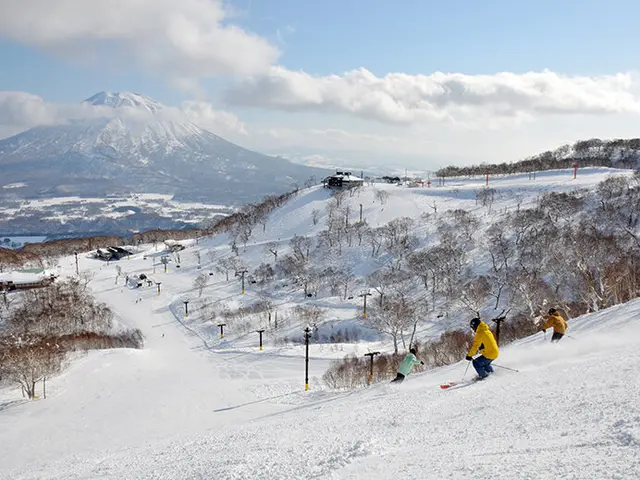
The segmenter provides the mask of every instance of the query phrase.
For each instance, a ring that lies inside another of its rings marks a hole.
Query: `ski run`
[[[457,364],[410,375],[400,386],[379,382],[367,388],[338,392],[328,389],[320,379],[332,360],[353,352],[360,357],[372,349],[391,351],[389,339],[369,338],[364,328],[360,341],[339,346],[310,345],[309,392],[304,389],[304,346],[278,343],[267,335],[263,352],[257,346],[258,334],[235,334],[231,328],[221,340],[216,325],[206,327],[184,316],[183,300],[199,301],[192,282],[200,272],[212,270],[207,250],[220,257],[229,250],[228,241],[214,237],[186,243],[180,270],[170,263],[168,273],[151,273],[151,260],[158,253],[152,245],[141,245],[140,252],[117,263],[131,275],[145,273],[162,282],[159,296],[155,286],[137,289],[114,283],[115,266],[82,256],[79,269],[93,273],[89,285],[97,299],[114,310],[118,324],[142,330],[145,348],[92,351],[73,358],[66,369],[47,383],[47,397],[27,402],[14,387],[0,390],[0,480],[52,479],[408,479],[640,479],[640,299],[569,320],[569,336],[555,345],[541,332],[501,348],[496,363],[518,371],[499,368],[483,382],[468,382],[476,374],[463,357]],[[273,213],[264,232],[258,230],[247,246],[247,256],[256,266],[267,242],[288,240],[294,235],[315,235],[320,228],[309,221],[313,209],[320,209],[328,194],[318,187],[300,195]],[[523,175],[496,180],[494,187],[525,194],[524,206],[541,191],[592,187],[612,173],[609,169],[588,169],[574,182],[569,171],[541,172],[534,186]],[[369,223],[382,225],[398,215],[418,216],[426,207],[414,189],[389,188],[388,204],[364,210]],[[214,301],[240,302],[239,284],[217,273],[203,290]],[[342,321],[356,318],[362,301],[357,297],[346,306],[339,298],[324,302],[331,318]],[[474,202],[461,183],[459,197],[448,199],[441,209],[470,208]],[[75,274],[74,257],[59,259],[61,277]],[[300,324],[283,325],[290,338],[303,336]],[[202,269],[197,268],[194,251],[202,251]],[[469,316],[458,318],[455,326],[468,326]],[[243,298],[257,298],[250,284]]]

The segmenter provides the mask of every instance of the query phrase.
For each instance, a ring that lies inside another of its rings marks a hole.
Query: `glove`
[[[467,356],[466,355],[465,360],[470,361],[474,360],[473,359],[473,357],[471,356]]]
[[[546,329],[540,329],[545,333],[546,333]]]

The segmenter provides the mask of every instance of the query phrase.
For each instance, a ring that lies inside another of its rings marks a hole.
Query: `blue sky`
[[[92,0],[93,8],[70,7],[53,10],[45,0],[9,0],[4,21],[0,18],[0,91],[26,92],[53,104],[74,104],[100,90],[141,92],[174,107],[186,101],[205,102],[223,114],[202,120],[207,126],[237,142],[264,151],[311,157],[358,161],[378,155],[367,140],[416,143],[414,150],[397,155],[430,158],[436,156],[468,162],[475,148],[462,149],[445,144],[464,138],[471,145],[483,145],[482,158],[524,155],[588,135],[627,135],[633,132],[621,126],[636,114],[638,57],[640,2],[628,1],[440,1],[326,0],[319,2],[292,0],[235,0],[223,9],[219,1],[148,2],[151,20],[140,25],[122,19],[142,17],[125,1]],[[513,129],[515,142],[503,153],[492,153],[486,141],[503,128]],[[228,113],[244,125],[242,136],[219,123]],[[172,37],[167,26],[183,17],[187,19]],[[347,72],[366,68],[368,78],[352,78]],[[329,136],[305,143],[293,139],[317,136],[321,130]],[[527,76],[528,72],[540,73],[547,70],[552,74],[540,79]],[[423,155],[425,138],[438,148]],[[241,29],[243,38],[228,33],[229,25]],[[418,78],[436,72],[451,74],[447,77]],[[100,11],[109,4],[116,13]],[[498,77],[502,71],[513,75],[507,79]],[[206,36],[209,32],[223,32],[223,36]],[[309,75],[303,78],[294,75],[300,70]],[[406,77],[389,79],[388,75],[402,74]],[[477,126],[469,121],[482,116]],[[567,119],[575,128],[567,130]]]

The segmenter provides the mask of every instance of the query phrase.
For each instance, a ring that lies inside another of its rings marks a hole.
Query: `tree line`
[[[3,295],[0,301],[0,383],[17,385],[21,388],[24,396],[33,399],[36,395],[36,384],[42,380],[44,391],[47,379],[61,371],[70,352],[109,348],[142,348],[143,338],[139,330],[113,332],[113,314],[106,305],[95,301],[88,289],[89,276],[83,276],[55,283],[47,287]]]
[[[640,138],[605,140],[595,138],[593,139],[579,141],[514,162],[505,162],[498,164],[485,164],[465,166],[448,166],[435,172],[436,177],[482,176],[488,173],[492,175],[506,175],[539,171],[571,168],[575,163],[582,167],[590,167],[597,166],[630,169],[638,168],[640,159]]]

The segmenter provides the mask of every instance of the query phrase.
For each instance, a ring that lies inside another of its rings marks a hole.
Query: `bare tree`
[[[290,245],[293,254],[296,259],[300,261],[305,261],[309,258],[312,242],[309,237],[295,235],[290,241]]]
[[[393,296],[388,298],[382,307],[376,306],[372,307],[372,311],[367,320],[370,325],[375,328],[378,332],[388,334],[392,337],[394,346],[394,353],[398,354],[398,343],[401,338],[402,332],[409,328],[415,315],[415,309],[408,303],[404,297]]]
[[[239,269],[239,264],[244,263],[237,257],[227,257],[219,260],[215,267],[216,271],[225,275],[226,275],[226,280],[229,281],[229,272],[237,272]]]
[[[309,305],[298,305],[293,310],[293,314],[303,325],[306,324],[306,325],[315,326],[322,321],[325,315],[325,311],[317,306]]]
[[[385,190],[376,189],[375,191],[374,189],[374,198],[379,201],[382,206],[384,206],[389,197],[389,193]]]
[[[278,262],[277,261],[278,253],[278,244],[275,242],[269,242],[269,243],[265,245],[264,250],[265,252],[270,254],[274,256],[274,261]]]
[[[343,299],[347,300],[349,288],[355,280],[356,278],[352,271],[348,268],[344,268],[336,273],[337,279],[343,289]]]
[[[382,308],[384,301],[384,297],[391,287],[393,285],[399,281],[399,277],[398,272],[390,269],[385,268],[377,270],[367,277],[367,286],[374,289],[379,295],[378,304]]]
[[[478,191],[476,195],[476,203],[479,203],[487,208],[487,213],[491,213],[492,207],[495,200],[496,190],[490,187],[485,187]]]
[[[482,308],[486,303],[491,291],[491,284],[486,276],[480,276],[469,281],[461,287],[458,298],[459,303],[476,316],[480,316],[480,312]]]
[[[40,343],[38,344],[31,344],[9,347],[6,353],[2,368],[3,377],[19,385],[28,398],[32,399],[36,397],[36,384],[40,381],[44,381],[47,377],[51,376],[60,371],[65,352],[56,345],[52,345]]]
[[[493,286],[492,295],[496,300],[494,308],[498,308],[503,290],[510,282],[511,265],[510,263],[515,254],[515,244],[512,238],[507,237],[506,230],[502,224],[497,224],[491,231],[487,238],[486,244],[487,250],[491,259],[492,272],[490,275],[491,283]]]
[[[253,273],[253,275],[259,284],[263,284],[272,280],[275,275],[274,271],[270,264],[265,263],[261,263],[258,267]]]
[[[366,233],[367,237],[372,249],[371,252],[372,257],[377,257],[380,251],[381,246],[384,242],[384,233],[381,227],[373,228],[369,229]]]
[[[198,290],[198,293],[199,297],[202,296],[203,291],[207,284],[209,279],[209,276],[204,274],[200,274],[194,279],[193,284],[194,288]]]
[[[630,184],[628,178],[620,175],[612,176],[599,183],[597,187],[597,191],[603,210],[608,210],[611,202],[613,199],[622,195],[629,190]]]

